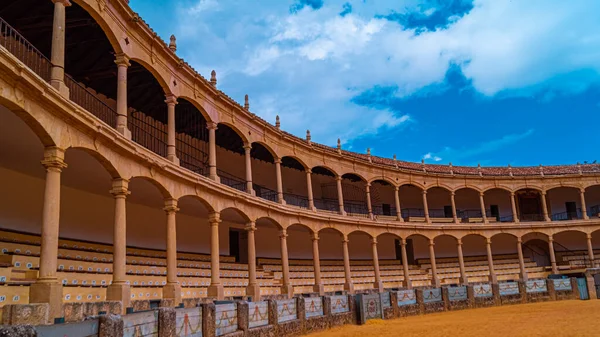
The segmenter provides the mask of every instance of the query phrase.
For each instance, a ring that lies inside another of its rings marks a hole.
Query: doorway
[[[567,215],[567,219],[569,220],[578,219],[577,208],[576,202],[565,202],[565,207]]]
[[[229,231],[229,242],[230,256],[235,257],[235,261],[239,263],[247,263],[248,261],[247,248],[248,250],[248,238],[247,233],[245,230],[230,228]]]

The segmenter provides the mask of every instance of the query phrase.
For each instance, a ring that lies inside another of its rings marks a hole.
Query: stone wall
[[[538,279],[530,280],[525,282],[525,285],[527,297],[527,302],[531,303],[540,302],[550,301],[552,299],[550,295],[548,284],[552,287],[552,293],[554,289],[553,285],[552,280]]]

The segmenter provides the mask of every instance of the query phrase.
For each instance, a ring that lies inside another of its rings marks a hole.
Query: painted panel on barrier
[[[216,308],[215,320],[216,336],[220,336],[229,333],[237,331],[238,327],[237,306],[235,303],[230,303],[226,304],[218,304],[215,306]]]
[[[553,281],[554,283],[555,291],[571,291],[572,289],[571,283],[570,279],[554,279]]]
[[[306,318],[314,317],[323,315],[323,307],[322,298],[320,297],[311,297],[309,298],[305,298],[305,312]]]
[[[362,303],[361,303],[363,311],[365,315],[365,320],[374,319],[378,319],[382,318],[381,298],[379,294],[370,294],[368,295],[363,295],[362,298]]]
[[[69,337],[73,336],[82,337],[97,337],[99,334],[99,319],[92,319],[81,322],[62,324],[38,326],[34,327],[39,337]]]
[[[249,327],[252,328],[268,325],[269,323],[268,318],[269,320],[268,309],[268,302],[265,301],[261,302],[248,302],[249,310]]]
[[[441,288],[433,288],[429,289],[424,289],[423,292],[423,302],[426,303],[430,303],[441,302],[442,300],[442,293]]]
[[[181,309],[176,309],[176,337],[202,337],[202,307],[197,307],[195,308]]]
[[[474,295],[476,297],[483,298],[488,297],[492,297],[493,293],[492,288],[490,284],[475,284],[477,285],[473,285]]]
[[[124,328],[124,337],[158,337],[158,311],[149,311],[147,312],[143,312],[130,314],[123,316]]]
[[[526,291],[529,293],[542,292],[546,292],[547,290],[546,280],[544,279],[538,279],[534,280],[528,280],[526,283]]]
[[[415,290],[414,289],[410,289],[408,290],[401,290],[397,291],[398,302],[398,306],[410,305],[415,304],[417,303],[416,298]]]
[[[337,296],[332,296],[330,297],[331,301],[331,312],[335,314],[349,312],[350,308],[349,309],[348,296],[344,295],[339,295]]]
[[[467,287],[465,286],[460,286],[456,287],[448,287],[448,296],[450,301],[460,301],[467,300]]]
[[[501,296],[518,295],[519,295],[519,287],[517,282],[503,282],[499,283],[499,291]]]
[[[281,323],[297,319],[296,299],[289,299],[287,300],[283,300],[277,301],[278,322]]]
[[[390,292],[384,292],[380,294],[381,298],[382,306],[384,308],[390,308],[391,306],[391,299]]]

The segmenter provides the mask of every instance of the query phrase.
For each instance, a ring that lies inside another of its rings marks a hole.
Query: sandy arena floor
[[[600,336],[600,300],[585,301],[571,300],[565,301],[518,305],[457,311],[395,319],[386,321],[380,320],[373,320],[362,326],[347,326],[309,335],[311,337],[360,337],[375,336],[380,337],[403,336],[481,336],[485,337],[530,336]]]

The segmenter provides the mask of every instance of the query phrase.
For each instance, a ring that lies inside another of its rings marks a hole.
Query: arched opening
[[[253,142],[250,154],[252,165],[252,177],[254,193],[261,198],[275,202],[278,202],[277,186],[276,179],[275,158],[271,151],[264,145],[257,142]]]
[[[453,215],[450,196],[450,191],[445,188],[441,187],[432,187],[427,190],[427,198],[429,215],[431,222],[441,222],[448,223],[453,221]]]
[[[192,103],[188,100],[184,98],[178,98],[178,103],[175,109],[176,147],[176,153],[181,166],[201,175],[207,176],[209,163],[209,150],[207,122],[200,110]]]
[[[373,214],[377,216],[390,217],[397,217],[397,211],[395,201],[395,195],[396,191],[394,185],[387,181],[382,179],[379,179],[371,182],[370,194]]]
[[[457,252],[457,239],[450,235],[439,235],[434,238],[436,261],[438,265],[437,270],[437,276],[441,284],[460,284],[460,274],[457,270],[458,263]]]
[[[238,132],[228,125],[220,123],[216,131],[217,159],[217,173],[220,179],[221,183],[241,191],[246,191],[245,171],[244,148],[244,141]]]
[[[355,231],[348,235],[348,243],[349,257],[351,266],[351,270],[361,269],[364,271],[359,275],[353,275],[352,280],[354,284],[354,289],[357,291],[372,289],[375,279],[372,249],[372,237],[367,233],[360,231]],[[362,268],[358,266],[364,266]]]
[[[504,189],[498,188],[494,188],[484,192],[484,199],[486,210],[488,210],[488,220],[491,222],[495,221],[506,222],[510,222],[514,221],[512,211],[511,196],[510,192]]]
[[[65,31],[65,84],[70,92],[70,99],[111,126],[116,126],[115,102],[117,79],[116,75],[117,67],[114,62],[115,58],[115,51],[105,33],[97,22],[90,16],[88,12],[76,3],[72,3],[66,10]],[[4,45],[7,49],[45,80],[50,81],[52,35],[54,12],[54,4],[50,2],[43,2],[32,0],[7,0],[0,4],[0,21],[4,38],[0,40],[0,44]]]
[[[517,244],[520,244],[515,236],[506,233],[495,234],[491,239],[491,246],[494,259],[494,267],[498,281],[508,281],[521,279],[520,270],[520,266],[518,260]],[[535,263],[528,259],[524,258],[525,271],[535,276],[534,273],[542,271],[543,268],[536,267]]]
[[[586,188],[585,191],[585,197],[588,213],[589,218],[596,218],[600,217],[600,185],[594,185]]]
[[[407,245],[406,247],[408,265],[417,265],[418,273],[414,272],[411,272],[411,280],[413,287],[428,286],[432,285],[432,274],[430,250],[430,239],[420,234],[413,234],[406,238]]]
[[[400,200],[402,217],[403,217],[405,221],[411,221],[424,222],[425,218],[423,198],[423,190],[419,187],[415,185],[409,184],[405,184],[399,187],[399,196]]]
[[[325,288],[325,292],[344,291],[344,277],[343,252],[343,247],[342,243],[343,237],[342,233],[335,229],[331,228],[320,229],[318,233],[319,237],[319,252],[321,259],[322,280]]]
[[[530,260],[535,262],[538,266],[542,266],[546,267],[551,265],[549,250],[548,239],[548,235],[537,232],[533,232],[527,234],[522,237],[522,248],[524,257]]]
[[[167,218],[164,210],[165,204],[165,195],[159,188],[156,182],[150,180],[144,177],[133,177],[129,183],[129,190],[131,193],[127,198],[127,245],[147,249],[161,250],[162,251],[166,250],[166,224]]]
[[[525,188],[519,190],[515,193],[516,201],[517,212],[521,221],[544,221],[542,202],[542,195],[539,190]]]
[[[394,234],[388,233],[384,233],[377,236],[377,242],[380,271],[384,287],[385,289],[406,287],[402,262],[401,238]],[[409,269],[413,269],[413,267],[409,265]]]
[[[176,215],[177,231],[177,243],[178,251],[193,253],[210,254],[211,237],[210,226],[208,219],[212,209],[206,203],[195,196],[188,195],[179,198],[177,205],[179,209]],[[220,245],[220,250],[224,253],[221,255],[227,255],[227,245]],[[227,232],[220,229],[223,237],[227,237]],[[226,229],[227,226],[220,226]],[[227,221],[223,220],[224,224]]]
[[[556,261],[559,268],[579,269],[586,268],[593,268],[592,262],[589,259],[587,249],[587,234],[579,231],[569,230],[553,234],[553,245],[555,252]]]
[[[338,195],[336,178],[336,174],[331,170],[325,167],[317,166],[312,168],[311,180],[313,189],[315,207],[319,210],[339,213]]]
[[[284,198],[287,204],[297,206],[303,208],[309,208],[308,193],[306,178],[306,168],[300,161],[293,157],[288,156],[284,156],[281,163],[282,169],[282,174]]]
[[[286,229],[288,236],[287,245],[288,249],[290,273],[290,280],[294,288],[294,293],[298,294],[303,293],[312,293],[315,282],[314,264],[312,244],[313,232],[310,228],[300,224],[295,224],[290,226]]]
[[[455,201],[457,210],[457,214],[460,219],[464,222],[482,222],[483,217],[480,202],[480,197],[479,192],[473,189],[469,188],[461,188],[455,192]]]
[[[582,219],[582,214],[580,193],[579,189],[571,187],[558,187],[547,190],[547,200],[548,212],[552,221],[557,221]]]
[[[367,204],[367,196],[365,187],[366,181],[356,174],[350,173],[346,173],[341,176],[342,180],[342,191],[344,202],[344,209],[347,214],[350,215],[365,217],[369,215]],[[375,199],[379,198],[378,194]]]

